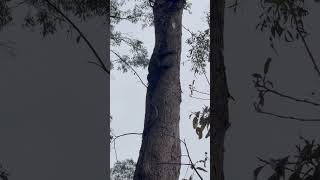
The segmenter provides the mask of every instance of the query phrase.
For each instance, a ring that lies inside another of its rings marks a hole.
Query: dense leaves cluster
[[[131,180],[133,179],[136,163],[131,159],[127,159],[123,161],[117,161],[114,165],[112,169],[111,167],[111,171],[110,176],[112,180]]]
[[[11,11],[9,7],[8,6],[8,2],[12,1],[10,0],[1,0],[0,3],[0,30],[7,24],[12,20]]]
[[[210,113],[209,108],[210,107],[206,106],[201,110],[203,111],[192,112],[194,113],[190,114],[189,118],[192,119],[193,125],[193,127],[196,131],[196,133],[198,136],[200,140],[203,136],[203,133],[206,127],[207,131],[205,138],[208,138],[210,135],[210,131],[209,127],[210,123],[209,115]]]
[[[49,5],[47,0],[24,0],[25,3],[28,7],[28,11],[25,17],[23,25],[28,28],[34,29],[36,27],[40,27],[41,32],[40,33],[44,36],[56,33],[59,28],[68,28],[68,24],[64,18],[59,15],[53,7]],[[53,4],[70,18],[74,17],[78,19],[83,22],[91,18],[98,17],[106,16],[108,9],[107,2],[103,0],[89,1],[91,0],[83,0],[80,2],[77,0],[60,0],[56,1],[48,1]]]
[[[309,141],[302,137],[300,137],[303,141],[305,145],[296,145],[296,153],[292,156],[289,155],[282,158],[276,159],[271,159],[269,161],[259,158],[257,159],[264,164],[255,169],[254,174],[254,179],[257,180],[259,174],[264,167],[269,167],[273,170],[273,174],[267,179],[272,180],[277,180],[284,179],[293,180],[319,180],[320,176],[320,144],[315,144],[315,140]]]
[[[6,169],[5,170],[1,164],[0,165],[0,176],[1,180],[8,180],[9,174],[9,173]]]
[[[205,68],[207,65],[209,61],[209,49],[210,45],[209,43],[210,39],[210,35],[209,28],[207,29],[203,31],[198,31],[197,33],[189,32],[191,33],[191,37],[186,40],[186,43],[192,47],[189,50],[188,58],[190,59],[192,67],[191,70],[196,74],[201,74],[205,73]],[[209,27],[209,21],[210,17],[208,12],[206,18]]]
[[[303,7],[305,6],[304,0],[260,0],[260,4],[263,11],[259,16],[260,20],[256,27],[262,31],[266,31],[270,33],[269,39],[270,41],[270,46],[275,50],[273,42],[274,38],[279,38],[284,40],[287,42],[291,42],[296,40],[307,35],[308,35],[304,27],[303,18],[309,14],[307,10]]]

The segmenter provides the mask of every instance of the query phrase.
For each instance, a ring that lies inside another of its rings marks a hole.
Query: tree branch
[[[130,68],[139,79],[142,84],[147,88],[147,86],[143,81],[142,79],[133,67],[124,60],[119,54],[112,50],[109,50],[113,53],[123,62],[129,67],[130,67]]]
[[[192,167],[193,171],[194,169],[200,179],[203,180],[203,179],[202,177],[194,166],[195,164],[193,163],[191,158],[190,155],[187,145],[184,139],[183,142],[180,138],[167,134],[163,134],[170,137],[171,137],[175,139],[177,139],[184,144],[187,154],[189,160],[191,164],[191,169]]]
[[[294,120],[302,122],[320,122],[320,119],[315,119],[303,118],[291,116],[283,115],[281,115],[269,112],[264,111],[260,109],[255,108],[255,110],[259,113],[269,115],[283,119]]]
[[[103,62],[101,58],[96,51],[93,46],[90,42],[85,36],[79,28],[64,14],[61,10],[48,0],[43,0],[50,6],[60,14],[66,20],[70,23],[75,30],[79,33],[80,37],[84,39],[84,40],[95,56],[98,60],[101,65],[101,66],[106,73],[110,74],[110,71]]]
[[[312,53],[307,43],[306,42],[306,41],[299,28],[298,27],[298,21],[296,16],[293,10],[292,3],[289,2],[289,7],[292,15],[294,19],[296,25],[296,29],[299,35],[300,36],[305,47],[314,67],[314,68],[316,71],[319,77],[320,77],[320,71],[318,65],[317,65]]]
[[[286,98],[294,101],[310,104],[316,106],[320,106],[320,103],[314,102],[306,99],[302,99],[287,95],[280,92],[276,90],[271,89],[264,85],[261,85],[257,84],[256,87],[264,88],[266,92],[270,92],[283,98]]]

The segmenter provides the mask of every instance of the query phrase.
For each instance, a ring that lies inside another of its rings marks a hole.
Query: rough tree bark
[[[223,51],[224,47],[224,40],[223,36],[224,26],[224,16],[225,0],[212,0],[210,6],[211,15],[210,18],[210,28],[211,26],[210,41],[211,44],[210,49],[210,55],[211,83],[212,85],[210,94],[212,100],[210,104],[212,117],[211,122],[210,135],[211,133],[210,142],[211,146],[210,151],[211,151],[210,160],[211,164],[210,170],[212,174],[210,178],[212,180],[224,180],[224,147],[225,135],[228,128],[230,126],[229,119],[228,101],[229,95],[225,68]]]
[[[148,85],[146,97],[146,106],[143,136],[142,143],[134,176],[134,180],[178,180],[180,172],[181,152],[180,142],[178,138],[180,137],[179,127],[180,117],[181,89],[180,80],[181,37],[182,35],[182,14],[185,0],[156,0],[150,4],[154,7],[153,8],[155,35],[155,45],[148,69]]]

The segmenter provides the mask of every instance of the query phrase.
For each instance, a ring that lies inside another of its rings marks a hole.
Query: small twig
[[[318,74],[319,78],[320,76],[320,71],[318,65],[317,65],[312,53],[304,37],[298,27],[298,21],[296,16],[293,10],[292,3],[289,3],[289,7],[293,17],[296,25],[296,29],[298,33],[301,38],[306,50],[307,50],[307,52],[313,64],[314,68]]]
[[[127,20],[136,18],[138,17],[131,16],[123,17],[112,15],[110,15],[110,18],[113,18],[123,20]]]
[[[184,139],[183,142],[180,138],[167,134],[163,134],[173,138],[177,139],[184,144],[187,154],[189,160],[191,165],[192,169],[195,170],[195,171],[200,179],[203,180],[203,179],[202,177],[194,166],[195,164],[193,163],[191,158],[190,155],[187,145]]]
[[[143,81],[142,79],[133,67],[124,60],[123,59],[119,54],[112,50],[109,50],[113,53],[123,62],[130,68],[139,79],[142,84],[147,88],[147,86]]]
[[[209,100],[211,99],[203,98],[195,97],[190,95],[189,97],[196,99],[203,100]]]
[[[98,67],[103,69],[103,66],[102,68],[101,64],[98,63],[93,61],[88,61],[88,63],[93,64],[97,66],[98,66]]]
[[[193,164],[189,163],[183,163],[175,162],[177,163],[173,162],[160,162],[156,164],[167,164],[180,165],[188,165],[189,166]]]
[[[43,0],[50,6],[58,12],[62,17],[66,19],[79,34],[82,39],[84,40],[95,56],[98,60],[101,65],[101,66],[106,73],[110,74],[110,70],[106,67],[101,58],[98,54],[93,46],[90,42],[85,36],[79,28],[64,14],[61,10],[48,0]]]
[[[295,101],[309,104],[316,106],[320,106],[320,103],[315,102],[305,99],[301,99],[291,96],[281,93],[279,91],[271,89],[265,86],[261,85],[257,85],[256,87],[260,87],[265,89],[267,91],[265,92],[270,92],[279,96],[285,98]]]
[[[18,7],[27,2],[27,0],[24,0],[20,2],[15,4],[14,6],[8,8],[10,9],[14,9]]]
[[[121,136],[134,135],[142,135],[142,133],[124,133],[126,134],[117,135],[119,136],[114,136],[113,140],[112,141],[112,142],[116,140],[118,138],[123,137]]]
[[[258,157],[258,160],[266,164],[270,165],[271,163]],[[285,167],[283,168],[292,172],[294,172],[296,171],[292,169],[287,167]],[[310,174],[303,172],[299,172],[304,175],[308,175]]]
[[[183,24],[182,27],[191,34],[192,37],[193,35],[194,37],[195,33],[193,33],[190,29],[186,28]]]
[[[287,119],[299,121],[304,122],[320,122],[320,119],[312,119],[302,118],[291,116],[289,116],[281,115],[269,112],[264,111],[260,109],[261,110],[255,110],[258,112],[262,114],[266,114],[269,115],[283,119]]]
[[[311,100],[304,99],[300,99],[290,96],[283,94],[277,91],[273,90],[269,89],[271,90],[268,90],[268,91],[277,95],[284,98],[289,98],[287,99],[293,100],[299,102],[310,104],[316,106],[320,106],[320,104],[315,102],[309,101]]]
[[[117,135],[119,136],[114,136],[111,142],[112,144],[113,142],[115,152],[116,160],[117,162],[118,160],[116,146],[116,141],[115,140],[121,137],[129,135],[142,135],[142,133],[124,133],[126,134]]]
[[[210,82],[205,72],[204,71],[204,75],[206,79],[208,84],[210,85]]]
[[[195,89],[192,89],[192,91],[196,92],[201,94],[210,95],[209,93],[199,91]]]

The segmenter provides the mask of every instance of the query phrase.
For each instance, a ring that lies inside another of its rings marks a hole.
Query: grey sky
[[[130,132],[142,132],[143,127],[146,89],[132,73],[124,74],[116,71],[112,71],[111,80],[111,113],[114,119],[111,125],[117,135]],[[188,86],[194,78],[193,74],[190,70],[190,63],[186,63],[186,65],[181,68],[182,98],[181,109],[181,138],[186,140],[193,161],[204,159],[205,155],[204,153],[209,151],[209,139],[205,139],[199,140],[192,126],[192,122],[189,118],[190,111],[197,111],[209,104],[209,100],[205,101],[190,98],[189,96],[190,92]],[[192,14],[188,14],[185,10],[183,20],[183,24],[187,27],[194,31],[206,29],[207,28],[207,24],[205,20],[205,11],[209,11],[209,1],[203,0],[198,2],[194,2],[192,8]],[[132,158],[137,161],[139,151],[141,143],[141,136],[132,135],[132,136],[121,137],[116,142],[116,148],[118,156],[118,160],[123,160],[127,158]],[[139,25],[132,25],[126,21],[117,26],[119,31],[126,33],[143,41],[148,49],[150,56],[153,49],[154,37],[153,28],[141,29]],[[187,60],[186,56],[189,49],[186,45],[185,41],[189,36],[189,32],[183,30],[182,51],[182,62]],[[199,77],[196,83],[198,89],[209,92],[209,86],[204,77]],[[113,145],[111,145],[111,158],[110,165],[111,167],[116,160]],[[138,72],[143,78],[146,83],[147,70],[142,70]],[[181,169],[181,174],[180,179],[184,177],[187,167],[183,166]],[[202,173],[204,179],[209,179],[209,174],[207,173]],[[117,50],[123,53],[127,53],[124,47]],[[186,177],[189,178],[191,172],[190,167]],[[188,163],[187,157],[183,157],[183,162]],[[186,154],[184,146],[182,146],[182,154]],[[209,162],[207,162],[207,167],[209,167]],[[193,179],[198,179],[195,175]],[[210,98],[205,96],[201,96],[205,98]]]
[[[10,172],[10,180],[32,179],[37,180],[72,179],[76,180],[99,179],[106,179],[105,171],[108,165],[106,141],[108,136],[106,117],[108,110],[109,88],[107,75],[93,65],[86,62],[95,58],[84,44],[76,44],[75,39],[71,40],[66,39],[66,33],[60,33],[43,40],[38,32],[29,32],[21,29],[20,24],[16,22],[0,33],[0,41],[10,40],[15,42],[14,46],[16,53],[16,57],[12,57],[2,50],[0,54],[0,118],[1,122],[0,131],[1,146],[0,151],[0,161]],[[101,20],[85,24],[81,27],[93,42],[100,53],[105,52],[105,31]],[[20,9],[17,17],[21,17],[25,9]]]

